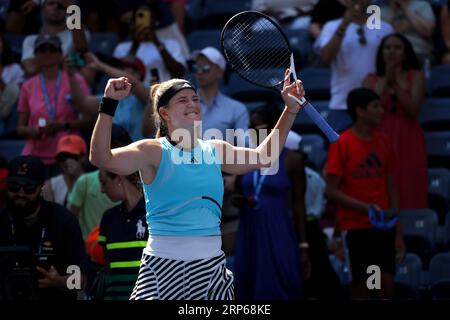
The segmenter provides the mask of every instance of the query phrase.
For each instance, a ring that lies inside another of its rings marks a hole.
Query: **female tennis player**
[[[274,129],[255,149],[236,147],[222,140],[201,140],[196,134],[194,122],[201,120],[200,100],[193,85],[186,80],[174,79],[153,85],[150,92],[155,118],[160,122],[160,131],[156,139],[144,139],[124,147],[111,150],[110,143],[112,120],[118,101],[129,94],[131,86],[126,77],[108,80],[99,109],[99,113],[91,140],[90,161],[97,166],[119,175],[128,175],[139,170],[142,180],[146,205],[149,240],[142,257],[139,274],[130,300],[156,300],[181,299],[226,300],[233,299],[233,275],[225,266],[225,256],[221,248],[220,223],[223,188],[222,172],[233,174],[244,174],[259,168],[270,166],[278,156],[300,107],[292,96],[303,97],[305,92],[300,80],[297,85],[286,79],[281,95],[286,106]],[[191,135],[191,139],[176,139],[176,132],[183,130]],[[279,147],[277,154],[269,155],[268,151],[277,143]],[[191,161],[174,161],[173,154],[185,157]],[[242,158],[249,159],[253,157],[258,161],[237,163]],[[218,161],[201,161],[208,157]]]

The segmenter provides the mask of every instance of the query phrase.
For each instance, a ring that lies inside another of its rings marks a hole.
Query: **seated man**
[[[7,181],[8,196],[7,205],[0,213],[0,246],[28,246],[35,258],[36,275],[38,279],[38,299],[51,301],[60,300],[77,300],[77,289],[84,288],[85,278],[84,273],[86,269],[86,253],[79,225],[75,217],[67,210],[58,204],[43,200],[40,195],[45,178],[45,167],[40,159],[32,156],[19,156],[11,161]],[[74,269],[81,271],[78,280],[71,276]]]

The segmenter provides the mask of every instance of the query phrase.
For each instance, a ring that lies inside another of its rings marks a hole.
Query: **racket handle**
[[[308,115],[313,121],[321,130],[326,136],[330,142],[331,144],[339,139],[339,134],[337,134],[320,114],[307,100],[303,98],[299,99],[291,95],[289,95],[293,98],[302,106],[302,108]]]

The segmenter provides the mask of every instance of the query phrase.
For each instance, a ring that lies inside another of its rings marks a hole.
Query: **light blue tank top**
[[[221,166],[216,159],[216,148],[211,144],[199,139],[195,148],[187,153],[169,143],[168,139],[164,137],[159,139],[162,149],[161,161],[154,179],[151,184],[143,184],[147,215],[147,223],[150,235],[181,236],[205,236],[220,235],[220,227],[221,209],[224,190]]]

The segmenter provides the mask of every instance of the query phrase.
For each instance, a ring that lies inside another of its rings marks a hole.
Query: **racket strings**
[[[239,21],[233,25],[228,27],[225,34],[224,51],[231,65],[238,73],[256,83],[266,86],[274,86],[284,81],[284,70],[290,66],[290,60],[291,52],[286,40],[275,25],[270,21],[259,16],[255,17],[251,16],[244,20]]]

